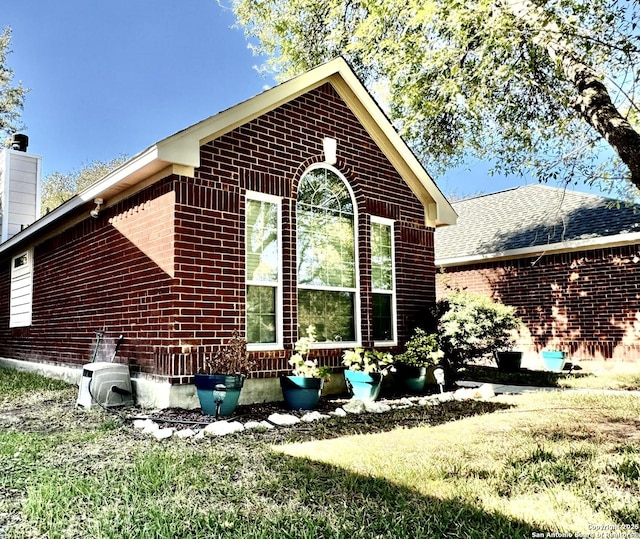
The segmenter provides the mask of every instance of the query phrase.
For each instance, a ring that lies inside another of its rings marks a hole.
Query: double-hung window
[[[10,310],[9,327],[23,327],[30,326],[32,321],[33,274],[33,250],[31,249],[12,258],[11,265],[10,304]]]
[[[282,347],[282,310],[281,217],[281,202],[279,198],[258,193],[248,193],[246,201],[246,233],[245,237],[246,265],[246,332],[248,345],[252,349]]]
[[[373,315],[373,338],[376,345],[385,344],[396,344],[396,312],[394,262],[394,223],[390,220],[371,216],[371,263],[372,285]]]
[[[359,298],[357,281],[356,224],[357,219],[353,195],[345,179],[332,167],[320,165],[309,169],[301,179],[297,199],[297,273],[298,295],[298,335],[305,335],[308,325],[315,326],[318,341],[335,345],[337,341],[343,344],[360,342],[358,313],[359,309]]]

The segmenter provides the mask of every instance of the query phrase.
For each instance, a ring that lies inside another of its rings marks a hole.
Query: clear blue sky
[[[242,30],[231,28],[235,21],[233,13],[213,0],[25,0],[14,2],[4,0],[0,27],[10,26],[13,32],[12,51],[7,60],[17,79],[31,90],[26,99],[22,118],[30,141],[29,152],[43,156],[43,173],[75,171],[95,160],[106,161],[123,154],[132,156],[167,136],[259,93],[275,81],[261,77],[254,67],[263,60],[252,55]],[[497,178],[488,176],[486,164],[475,162],[470,165],[470,170],[434,178],[443,192],[459,195],[496,191],[527,182],[521,178]]]

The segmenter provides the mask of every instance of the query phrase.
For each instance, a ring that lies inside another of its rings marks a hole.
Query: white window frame
[[[396,346],[398,342],[397,311],[396,275],[395,229],[395,220],[375,216],[371,216],[371,224],[375,223],[381,225],[386,226],[390,228],[391,247],[391,273],[392,285],[391,290],[375,289],[372,281],[372,305],[373,303],[373,294],[380,294],[391,295],[392,323],[393,339],[385,341],[374,341],[374,346],[378,347],[391,346]],[[371,229],[370,236],[372,248],[373,246],[373,233]]]
[[[245,201],[245,296],[248,286],[273,286],[276,291],[275,295],[276,309],[276,338],[275,342],[269,343],[247,343],[247,350],[252,351],[278,350],[283,349],[283,276],[282,258],[283,254],[282,247],[282,198],[275,196],[253,191],[246,191]],[[275,285],[261,281],[255,281],[246,278],[247,273],[246,244],[247,240],[248,213],[246,210],[247,204],[250,200],[258,202],[264,202],[276,205],[277,215],[277,248],[278,252],[277,269],[277,281]],[[245,335],[248,335],[248,318],[245,313]],[[245,310],[246,308],[246,298],[245,300]]]
[[[300,289],[307,290],[318,290],[336,292],[347,292],[354,293],[354,328],[356,340],[352,341],[329,341],[312,343],[311,348],[316,349],[333,349],[352,348],[362,346],[361,309],[360,275],[359,264],[359,233],[358,228],[359,218],[355,195],[351,186],[344,175],[335,167],[326,163],[317,163],[307,168],[300,177],[301,181],[310,172],[317,169],[326,169],[336,174],[346,187],[350,196],[353,208],[354,230],[354,263],[355,279],[354,288],[336,287],[328,287],[313,285],[309,285],[301,286],[297,280],[297,248],[296,251],[296,283],[297,287],[296,296],[296,302],[298,302],[298,293]],[[296,247],[297,245],[297,234],[298,232],[296,228]],[[307,335],[298,335],[298,338],[304,337]],[[296,327],[299,325],[296,320]],[[296,199],[296,209],[297,207],[297,197]]]
[[[10,288],[9,328],[26,327],[32,325],[33,297],[33,249],[31,248],[18,254],[11,259]],[[16,262],[26,256],[26,263],[16,267]]]

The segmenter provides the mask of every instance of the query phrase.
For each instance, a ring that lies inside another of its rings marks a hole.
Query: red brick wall
[[[620,247],[576,252],[449,268],[438,277],[438,297],[446,295],[446,286],[486,293],[503,302],[516,307],[526,326],[519,347],[530,352],[538,352],[546,347],[556,347],[566,350],[575,358],[590,360],[614,359],[629,360],[640,360],[640,244]]]
[[[3,266],[0,297],[0,356],[72,364],[84,364],[91,358],[96,331],[102,331],[109,337],[125,335],[120,357],[133,359],[133,366],[150,373],[154,368],[153,346],[172,344],[171,332],[175,313],[173,305],[172,276],[166,272],[172,255],[173,180],[166,179],[128,199],[100,212],[98,219],[87,218],[63,232],[36,246],[34,254],[33,321],[31,327],[8,329],[9,302],[8,293],[9,263]]]
[[[359,217],[359,244],[363,345],[372,346],[371,330],[369,216],[374,215],[396,219],[396,240],[398,311],[401,341],[407,338],[406,326],[435,296],[433,257],[433,230],[424,227],[424,209],[355,117],[329,84],[319,88],[203,146],[200,170],[196,170],[196,182],[184,177],[177,196],[177,277],[182,295],[187,301],[178,303],[183,314],[176,326],[176,337],[193,346],[188,354],[176,354],[175,361],[185,365],[188,372],[192,362],[198,363],[208,344],[224,342],[237,327],[244,328],[244,210],[246,189],[283,197],[284,351],[252,353],[260,360],[258,376],[273,376],[290,370],[287,361],[296,338],[295,200],[297,185],[307,167],[323,160],[322,137],[329,136],[338,140],[338,160],[336,166],[348,180],[356,197]],[[327,365],[339,366],[341,350],[325,350],[316,352]],[[190,311],[189,303],[194,300],[208,306]],[[177,365],[173,372],[178,378],[184,372]]]
[[[33,326],[18,330],[8,330],[8,263],[3,269],[0,296],[0,334],[3,356],[80,364],[90,357],[94,331],[105,329],[109,334],[126,336],[118,356],[146,373],[156,373],[174,382],[188,382],[206,355],[211,353],[239,327],[244,332],[244,208],[247,189],[283,197],[284,318],[285,351],[254,353],[261,363],[256,376],[271,376],[288,371],[287,358],[296,339],[295,224],[295,201],[297,185],[307,167],[322,160],[322,137],[329,136],[338,140],[338,168],[348,180],[355,194],[359,217],[359,250],[362,309],[361,318],[364,346],[372,346],[371,331],[369,215],[395,218],[398,314],[401,341],[407,338],[407,325],[435,296],[435,271],[433,265],[433,230],[425,227],[423,207],[332,87],[327,84],[201,147],[201,165],[194,178],[173,176],[100,213],[99,219],[88,219],[36,247]],[[339,366],[341,350],[318,352],[327,364]]]

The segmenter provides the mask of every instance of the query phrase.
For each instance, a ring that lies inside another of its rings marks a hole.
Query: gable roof
[[[541,185],[529,185],[451,203],[459,217],[455,226],[438,229],[435,236],[435,251],[436,265],[447,266],[475,263],[482,260],[531,256],[551,251],[559,252],[640,241],[640,209],[609,198]]]
[[[194,169],[200,166],[200,146],[326,83],[330,83],[350,108],[425,208],[425,222],[430,226],[441,226],[455,223],[457,215],[435,183],[344,59],[337,58],[191,126],[155,143],[0,246],[0,253],[34,237],[36,233],[52,225],[74,210],[98,198],[104,199],[104,207],[111,205],[160,178],[172,173],[194,176]]]

